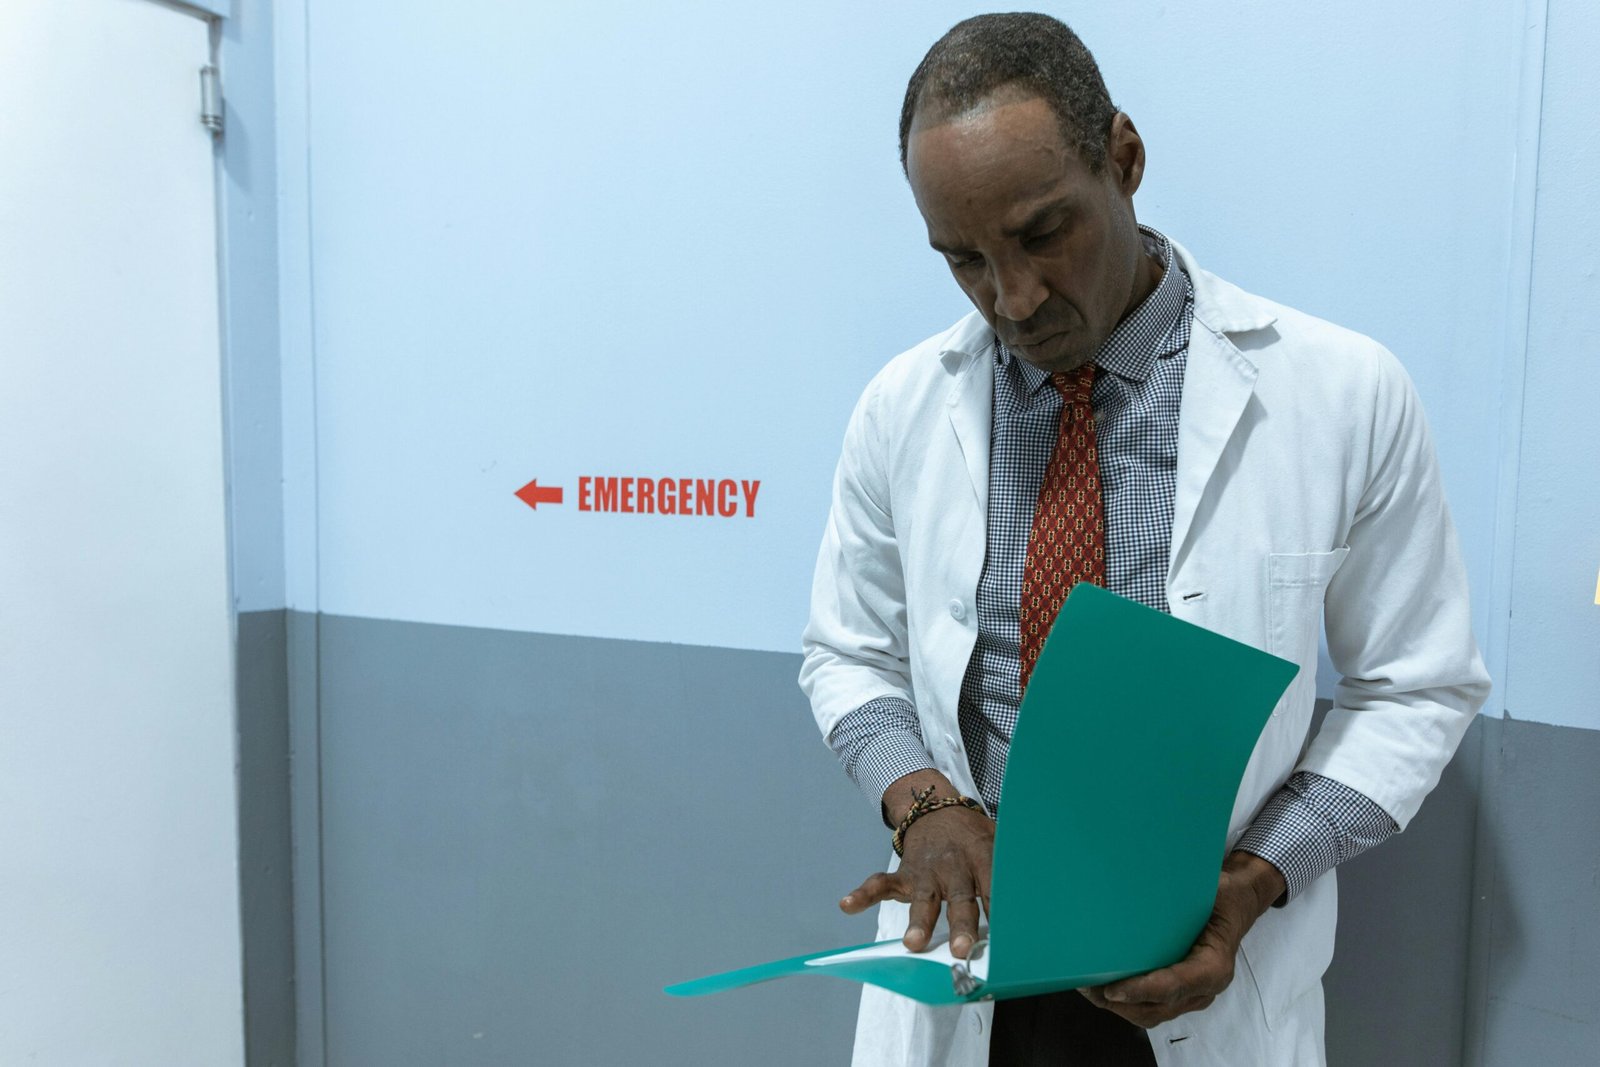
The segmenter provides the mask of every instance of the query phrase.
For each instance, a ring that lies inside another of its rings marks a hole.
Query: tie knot
[[[1098,365],[1091,361],[1073,372],[1057,372],[1051,375],[1051,382],[1069,406],[1082,407],[1091,405],[1092,389]]]

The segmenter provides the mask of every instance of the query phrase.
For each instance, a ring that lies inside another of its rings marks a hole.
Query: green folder
[[[670,986],[672,996],[696,996],[790,975],[826,975],[877,985],[931,1005],[1009,998],[1103,983],[1164,967],[1186,956],[1213,909],[1232,808],[1250,755],[1271,711],[1297,673],[1297,665],[1095,587],[1079,583],[1064,604],[1031,677],[1010,748],[994,851],[986,951],[967,962],[953,959],[945,942],[915,955],[893,940],[795,957]]]

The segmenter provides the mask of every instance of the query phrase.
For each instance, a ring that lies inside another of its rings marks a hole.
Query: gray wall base
[[[662,986],[726,968],[871,939],[871,920],[840,915],[832,903],[887,859],[887,836],[819,738],[795,682],[796,656],[324,617],[321,622],[323,878],[327,1063],[334,1065],[636,1064],[669,1065],[842,1063],[848,1059],[857,988],[831,979],[797,980],[693,1002],[667,998]]]
[[[292,896],[290,765],[285,611],[242,613],[237,620],[238,762],[240,838],[240,885],[244,971],[246,1061],[250,1067],[292,1067],[295,1063],[295,969]]]
[[[1465,737],[1456,756],[1406,832],[1338,868],[1340,916],[1334,961],[1324,981],[1328,1018],[1327,1041],[1330,1064],[1351,1067],[1385,1064],[1449,1065],[1462,1062],[1468,935],[1472,905],[1474,840],[1478,803],[1478,770],[1486,720],[1480,717]]]
[[[871,923],[837,914],[832,902],[887,858],[886,834],[820,742],[795,682],[799,656],[290,614],[290,651],[295,769],[296,905],[321,915],[297,914],[301,1066],[570,1063],[696,1065],[758,1062],[775,1066],[847,1062],[857,989],[825,979],[768,984],[704,1000],[672,1001],[662,985],[737,965],[871,938]],[[1600,834],[1600,733],[1482,717],[1407,833],[1340,868],[1341,921],[1336,958],[1327,978],[1329,1056],[1335,1067],[1391,1063],[1600,1064]],[[247,925],[247,940],[283,936],[283,912]],[[259,948],[246,956],[275,973],[285,958]],[[282,850],[282,833],[260,829],[251,836]],[[280,734],[255,742],[268,752]]]
[[[1548,1067],[1600,1064],[1600,732],[1507,719],[1485,722],[1485,823],[1479,836],[1486,874],[1477,885],[1488,939],[1484,973],[1475,985],[1483,992],[1481,1046],[1469,1049],[1469,1062],[1497,1065],[1539,1064]]]

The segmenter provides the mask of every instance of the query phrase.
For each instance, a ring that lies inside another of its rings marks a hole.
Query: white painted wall
[[[209,60],[207,24],[148,0],[6,0],[0,27],[0,450],[0,946],[0,1063],[135,1067],[220,1067],[242,1063],[232,633],[227,575],[212,143],[198,121],[198,69]]]

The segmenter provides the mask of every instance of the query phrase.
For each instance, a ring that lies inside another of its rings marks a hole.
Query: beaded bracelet
[[[904,836],[911,825],[923,816],[946,807],[960,806],[982,813],[983,809],[980,803],[972,798],[962,795],[932,799],[935,789],[935,785],[930,785],[925,789],[914,794],[914,802],[900,822],[893,836],[892,843],[896,855],[903,857]]]

